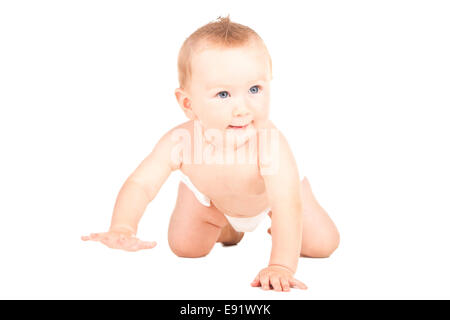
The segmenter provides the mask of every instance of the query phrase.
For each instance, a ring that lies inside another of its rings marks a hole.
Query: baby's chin
[[[225,132],[227,135],[229,134],[233,136],[235,142],[234,144],[234,148],[236,149],[246,144],[250,139],[256,135],[256,129],[254,125],[253,121],[245,127],[241,128],[229,128],[231,127],[226,128]]]
[[[234,128],[229,126],[222,130],[224,147],[229,148],[233,145],[235,150],[247,144],[250,139],[256,135],[256,129],[254,125],[253,121],[244,127]],[[206,139],[206,141],[216,146],[217,146],[213,139]],[[228,138],[231,138],[234,143],[227,144],[226,142]]]

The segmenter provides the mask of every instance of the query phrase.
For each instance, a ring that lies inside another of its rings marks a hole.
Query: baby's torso
[[[254,216],[260,213],[269,206],[263,178],[260,174],[257,157],[257,148],[254,149],[255,154],[251,155],[251,149],[246,145],[240,148],[244,148],[248,159],[253,156],[256,161],[251,162],[237,163],[234,161],[222,163],[197,163],[194,161],[183,161],[180,170],[188,177],[198,190],[209,198],[217,209],[230,216],[239,217],[249,217]],[[191,137],[193,137],[193,131],[192,126],[186,126],[187,130],[191,130]],[[226,151],[221,150],[225,160],[227,155]],[[202,152],[208,147],[208,144],[204,144]],[[192,146],[191,155],[194,155],[194,146]]]
[[[233,165],[207,165],[183,164],[181,171],[188,176],[197,189],[209,198],[220,211],[230,216],[240,217],[253,216],[258,214],[268,207],[268,203],[263,179],[259,174],[257,165],[241,165],[239,168]]]

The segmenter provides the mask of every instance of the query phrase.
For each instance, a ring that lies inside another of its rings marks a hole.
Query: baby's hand
[[[259,273],[251,284],[253,287],[257,287],[261,286],[263,290],[268,290],[272,287],[276,291],[290,291],[290,287],[296,287],[300,289],[307,289],[307,286],[298,280],[293,277],[293,272],[287,268],[282,266],[272,265],[260,271]]]
[[[101,242],[110,248],[116,249],[120,249],[128,251],[137,251],[143,249],[150,249],[156,247],[156,242],[151,242],[143,241],[134,236],[132,232],[128,231],[116,230],[112,230],[102,233],[92,233],[88,236],[83,236],[80,238],[84,241],[89,241],[89,240]]]

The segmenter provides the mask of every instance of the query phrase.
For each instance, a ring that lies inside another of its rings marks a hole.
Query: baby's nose
[[[243,105],[237,105],[233,110],[233,116],[236,117],[241,117],[249,115],[250,112],[248,108],[247,108]]]

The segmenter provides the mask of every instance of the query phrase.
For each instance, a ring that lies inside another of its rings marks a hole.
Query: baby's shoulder
[[[273,152],[277,152],[284,149],[288,146],[287,141],[285,137],[280,130],[272,121],[268,120],[263,123],[264,124],[259,125],[256,129],[258,140],[258,149],[259,153],[269,152],[269,154]]]
[[[179,169],[182,161],[180,152],[180,144],[184,144],[184,142],[189,141],[190,132],[192,124],[190,122],[192,121],[188,121],[175,126],[163,134],[153,149],[152,153],[156,159],[169,163],[171,168],[173,171]]]
[[[172,144],[170,145],[176,144],[180,137],[184,136],[191,133],[193,125],[192,124],[193,120],[189,120],[189,121],[184,122],[175,126],[164,133],[160,140],[166,141],[167,144]]]
[[[257,132],[259,140],[264,139],[268,142],[269,142],[268,146],[271,146],[270,142],[275,143],[277,143],[285,148],[288,144],[286,138],[282,132],[272,121],[268,120],[261,125],[257,128]]]
[[[264,125],[258,128],[258,164],[261,175],[272,174],[273,172],[278,170],[280,163],[285,163],[283,159],[291,158],[292,152],[286,138],[282,132],[274,125],[272,121],[268,120]]]

